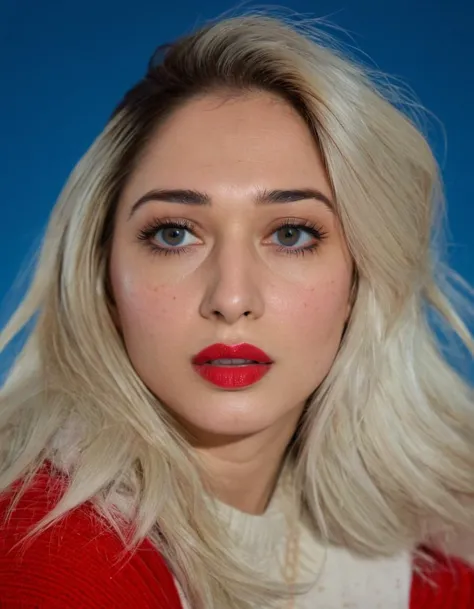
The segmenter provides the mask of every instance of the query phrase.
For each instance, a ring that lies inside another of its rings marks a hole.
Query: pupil
[[[278,230],[278,235],[280,242],[287,246],[294,246],[298,242],[299,236],[299,229],[292,227],[286,227]]]
[[[167,228],[163,230],[163,240],[169,245],[179,245],[183,238],[184,234],[184,230],[180,228],[173,227]]]

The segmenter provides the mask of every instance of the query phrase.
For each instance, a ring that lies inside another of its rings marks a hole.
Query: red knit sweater
[[[142,609],[181,609],[180,599],[172,576],[160,554],[145,540],[134,554],[126,556],[118,536],[98,521],[91,506],[81,506],[27,544],[14,547],[32,525],[42,518],[56,502],[58,494],[52,488],[50,475],[44,470],[36,478],[33,484],[22,497],[9,519],[5,523],[5,513],[10,497],[4,496],[0,501],[0,609],[128,609],[135,607]],[[460,561],[437,558],[436,567],[427,573],[428,579],[415,574],[412,579],[411,596],[409,609],[474,609],[474,570]]]

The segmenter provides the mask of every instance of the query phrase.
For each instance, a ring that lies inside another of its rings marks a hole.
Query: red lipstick
[[[199,352],[193,359],[194,368],[202,378],[219,387],[233,389],[247,387],[259,381],[270,369],[272,362],[271,358],[259,348],[246,343],[234,345],[214,344]]]

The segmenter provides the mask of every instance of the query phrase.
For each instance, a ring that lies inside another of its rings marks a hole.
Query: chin
[[[196,416],[196,411],[190,413],[173,411],[174,415],[184,429],[189,433],[191,437],[200,442],[227,443],[262,432],[276,424],[275,412],[271,416],[266,416],[255,408],[236,411],[223,408],[222,403],[219,408],[207,408],[205,413],[201,412],[202,416]]]

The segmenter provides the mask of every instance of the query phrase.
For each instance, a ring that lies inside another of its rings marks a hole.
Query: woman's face
[[[116,320],[133,366],[146,385],[185,426],[204,437],[249,435],[284,426],[294,428],[306,400],[328,373],[337,351],[349,310],[352,264],[338,221],[332,210],[332,193],[318,149],[302,119],[287,103],[267,93],[253,93],[226,99],[214,94],[187,102],[158,130],[124,190],[119,203],[111,255],[111,282],[116,304]],[[195,357],[209,345],[235,346],[245,343],[258,347],[268,358],[245,347],[234,351],[214,350]]]

